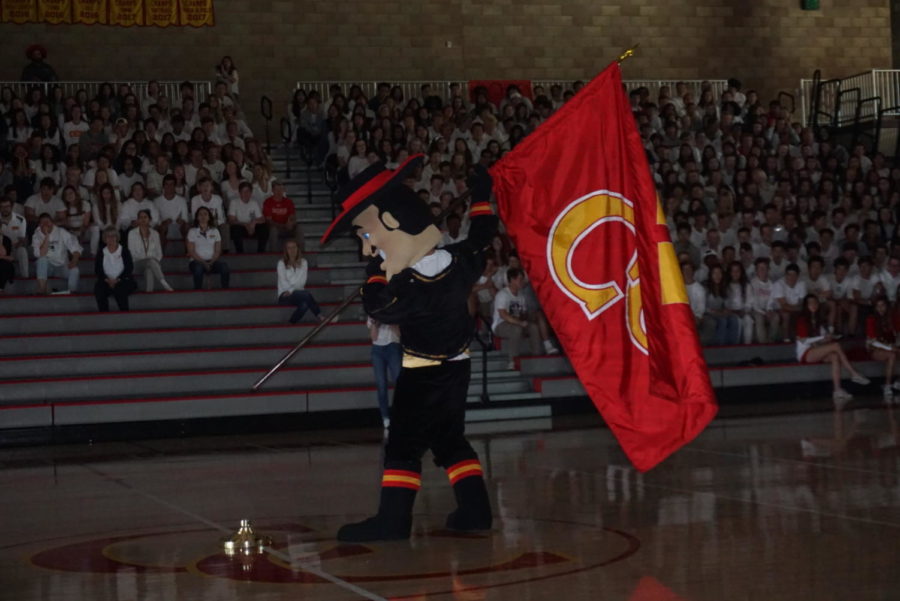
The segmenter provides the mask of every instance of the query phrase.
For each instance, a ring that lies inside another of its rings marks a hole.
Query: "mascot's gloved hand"
[[[482,164],[475,164],[472,175],[468,178],[467,183],[468,187],[472,190],[472,202],[488,202],[491,196],[493,181],[487,169]]]
[[[375,257],[370,260],[365,269],[367,279],[377,275],[386,276],[382,266],[383,259],[379,256],[379,257]]]

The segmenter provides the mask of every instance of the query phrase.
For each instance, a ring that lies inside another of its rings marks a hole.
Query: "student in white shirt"
[[[900,286],[900,258],[890,257],[887,262],[887,267],[881,272],[881,280],[886,294],[890,302],[893,303],[897,300],[897,291]]]
[[[784,327],[784,342],[790,342],[789,334],[795,329],[796,319],[803,308],[803,300],[807,293],[806,283],[799,279],[799,267],[795,264],[790,264],[786,269],[784,277],[776,282],[773,291],[773,297],[780,313],[782,323]]]
[[[830,333],[834,332],[835,319],[836,315],[836,307],[832,297],[831,279],[825,275],[824,270],[825,266],[823,258],[817,256],[809,259],[808,264],[808,274],[805,280],[806,288],[808,293],[815,294],[819,300],[820,306],[826,314]]]
[[[248,182],[244,181],[239,184],[239,198],[230,204],[228,211],[228,218],[231,238],[238,253],[244,253],[244,238],[256,238],[256,249],[258,253],[265,252],[269,234],[268,226],[261,207],[257,201],[253,199],[253,186]]]
[[[94,292],[99,312],[109,312],[109,295],[115,298],[120,311],[129,311],[128,297],[137,287],[132,277],[133,271],[133,262],[129,250],[119,243],[118,231],[113,227],[105,228],[103,237],[105,245],[97,254],[95,261],[95,268],[96,282],[94,288]]]
[[[750,301],[750,284],[745,271],[740,262],[734,261],[729,265],[728,280],[728,292],[726,302],[726,308],[732,312],[739,320],[740,328],[739,336],[744,344],[752,343],[754,329],[753,325],[752,308]]]
[[[213,183],[211,179],[207,177],[202,177],[198,180],[197,187],[199,193],[191,199],[191,214],[195,216],[200,207],[204,207],[208,209],[219,229],[223,250],[228,248],[230,244],[230,233],[223,201],[221,197],[213,192]]]
[[[52,178],[46,178],[40,182],[39,193],[30,196],[24,203],[24,217],[31,228],[36,227],[39,216],[45,213],[49,214],[55,223],[62,225],[65,223],[65,206],[61,200],[56,196],[57,186],[55,182]]]
[[[515,360],[520,353],[519,342],[523,336],[528,337],[533,355],[539,355],[541,351],[541,333],[537,320],[527,312],[527,301],[524,293],[525,275],[523,271],[516,267],[510,267],[507,272],[508,285],[495,295],[492,330],[495,335],[506,340],[509,346],[509,369],[515,369]],[[543,340],[544,349],[547,354],[554,354],[559,353],[548,339]]]
[[[136,269],[144,273],[146,292],[152,292],[154,288],[154,279],[159,282],[161,287],[168,292],[173,290],[166,280],[162,272],[160,263],[163,257],[163,251],[159,234],[151,225],[151,214],[147,209],[141,209],[138,214],[138,226],[129,231],[127,245]]]
[[[694,265],[688,260],[681,262],[681,270],[684,279],[690,307],[695,321],[695,327],[699,328],[702,319],[706,311],[706,290],[703,285],[696,281],[694,275]]]
[[[162,193],[154,201],[160,222],[157,227],[160,237],[161,245],[163,249],[169,239],[185,238],[191,221],[186,199],[176,193],[176,179],[174,175],[170,174],[164,177],[162,181]]]
[[[324,320],[319,306],[310,292],[305,289],[308,271],[308,264],[295,240],[286,240],[284,247],[283,257],[279,261],[277,267],[278,284],[277,291],[278,305],[291,305],[296,307],[288,321],[293,324],[297,324],[309,309],[318,321]]]
[[[71,146],[79,143],[81,135],[89,130],[89,124],[82,119],[82,110],[80,106],[76,104],[71,107],[70,112],[71,118],[62,125],[63,140],[67,148]]]
[[[12,254],[18,262],[18,273],[20,278],[29,278],[29,258],[27,248],[27,238],[26,233],[27,225],[24,217],[14,212],[12,200],[5,196],[0,198],[0,235],[8,237],[12,245]]]
[[[752,312],[756,342],[764,344],[778,341],[781,323],[780,315],[776,308],[776,303],[774,299],[774,284],[769,278],[768,270],[769,260],[765,258],[760,258],[755,261],[755,275],[750,284],[750,304]]]
[[[211,212],[208,208],[201,206],[197,209],[194,219],[194,227],[189,231],[186,239],[187,243],[187,253],[190,259],[189,268],[193,276],[195,291],[202,288],[204,275],[215,273],[220,275],[221,287],[226,290],[229,286],[230,274],[229,265],[220,259],[222,252],[222,239]]]
[[[146,210],[150,212],[151,216],[151,224],[154,228],[159,222],[159,215],[155,205],[152,201],[145,196],[145,186],[141,183],[135,183],[131,189],[131,197],[122,204],[119,215],[118,222],[118,227],[121,231],[126,232],[130,229],[138,225],[138,213],[142,210]]]
[[[46,213],[39,215],[38,227],[35,231],[32,240],[32,247],[36,262],[37,294],[48,294],[47,279],[53,276],[67,279],[68,287],[66,293],[72,293],[77,292],[80,275],[78,264],[83,250],[79,243],[69,232],[62,228],[54,225],[52,218]]]
[[[873,303],[875,298],[880,295],[886,295],[886,291],[880,274],[876,273],[873,261],[870,257],[862,257],[859,262],[860,273],[854,277],[853,289],[852,293],[854,302],[858,310],[857,323],[864,322],[871,312]]]
[[[854,300],[854,289],[856,285],[856,277],[848,275],[849,267],[847,261],[841,257],[834,261],[834,272],[831,278],[832,301],[835,307],[835,312],[833,324],[836,332],[844,334],[851,335],[856,332],[858,320],[858,306]],[[869,261],[870,269],[871,271],[871,261]]]

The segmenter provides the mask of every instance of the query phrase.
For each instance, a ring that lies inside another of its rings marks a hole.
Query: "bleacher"
[[[0,440],[14,430],[95,424],[346,411],[372,415],[371,425],[379,425],[368,334],[359,303],[351,304],[338,323],[330,325],[258,394],[250,386],[315,325],[311,320],[292,327],[286,322],[291,310],[275,304],[275,268],[279,254],[227,254],[225,258],[232,270],[232,288],[221,290],[215,277],[209,282],[213,289],[193,291],[182,241],[173,241],[166,250],[163,269],[176,292],[139,292],[131,297],[131,312],[98,313],[93,295],[93,259],[82,259],[80,294],[34,296],[34,279],[16,281],[0,301]],[[336,240],[319,249],[318,240],[331,218],[330,193],[318,174],[292,165],[292,178],[285,179],[306,235],[310,268],[308,288],[327,312],[355,290],[363,273],[356,242],[348,238]],[[489,352],[488,390],[491,406],[481,406],[481,355],[474,352],[470,421],[543,416],[551,413],[524,375],[505,369],[507,361],[500,352]],[[312,204],[308,200],[306,177],[313,177]],[[276,156],[276,166],[283,175],[284,159]]]
[[[0,299],[0,444],[30,437],[50,439],[59,428],[150,423],[182,424],[188,421],[251,416],[330,416],[331,424],[379,424],[368,337],[360,304],[354,303],[258,393],[251,392],[251,385],[315,325],[311,320],[292,327],[286,322],[291,309],[275,304],[275,268],[279,254],[225,255],[232,272],[231,289],[221,291],[214,277],[208,290],[192,291],[183,244],[177,240],[168,246],[162,268],[176,291],[133,294],[130,313],[98,313],[93,295],[93,259],[82,259],[80,294],[36,297],[34,279],[17,280]],[[491,348],[484,356],[475,344],[473,350],[469,421],[548,417],[565,406],[566,399],[584,400],[585,393],[564,356],[520,357],[511,371],[503,348]],[[333,215],[329,190],[320,171],[301,166],[282,149],[273,154],[277,177],[286,183],[304,231],[310,268],[308,288],[327,312],[355,291],[363,272],[356,241],[344,237],[320,249],[317,242]],[[829,365],[797,365],[791,343],[710,348],[704,350],[713,384],[722,399],[764,393],[770,395],[820,392],[829,379]],[[882,375],[882,366],[856,353],[860,372],[877,379]],[[482,361],[486,363],[487,403],[482,398]]]

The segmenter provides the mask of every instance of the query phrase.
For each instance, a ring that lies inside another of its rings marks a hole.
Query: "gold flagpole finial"
[[[620,64],[629,58],[633,56],[636,50],[640,44],[638,43],[626,50],[617,58],[617,63]]]

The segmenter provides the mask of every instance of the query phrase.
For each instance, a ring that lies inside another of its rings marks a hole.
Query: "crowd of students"
[[[808,293],[818,300],[816,323],[835,339],[860,336],[882,296],[892,315],[900,278],[900,168],[877,150],[830,139],[828,130],[804,127],[777,101],[762,103],[756,93],[732,79],[720,96],[707,84],[696,95],[684,84],[628,93],[682,268],[702,343],[720,345],[796,341]],[[82,93],[65,98],[57,88],[47,97],[37,88],[24,99],[0,89],[7,159],[0,158],[0,225],[6,238],[0,246],[0,280],[28,276],[29,261],[35,258],[39,292],[48,292],[47,277],[61,276],[75,289],[81,254],[102,255],[100,239],[112,227],[146,283],[169,287],[158,265],[169,238],[185,238],[195,285],[213,271],[228,285],[228,268],[221,255],[232,249],[242,253],[251,239],[257,250],[276,250],[293,239],[302,253],[303,241],[292,202],[271,175],[271,163],[243,120],[238,102],[236,68],[223,59],[234,74],[233,82],[220,78],[209,98],[199,99],[189,83],[182,87],[177,107],[150,82],[141,98],[126,86],[102,86],[93,99]],[[425,166],[408,182],[437,216],[466,188],[466,177],[475,162],[489,166],[537,127],[581,87],[577,81],[570,87],[535,88],[530,96],[511,85],[500,103],[491,102],[485,89],[469,92],[454,84],[445,92],[423,85],[419,96],[406,99],[400,87],[382,83],[370,99],[357,87],[332,86],[327,97],[296,89],[288,110],[300,143],[314,162],[346,181],[377,160],[394,167],[416,152],[426,154]],[[473,291],[472,307],[516,350],[519,338],[529,338],[547,353],[556,348],[509,240],[500,237],[482,282]],[[446,245],[465,238],[467,209],[462,205],[441,224]],[[117,279],[104,271],[97,282]],[[509,275],[525,278],[518,286]]]
[[[98,308],[106,311],[108,295],[116,297],[120,309],[128,309],[127,296],[136,289],[134,273],[142,273],[148,293],[158,284],[165,291],[173,290],[160,267],[169,240],[183,240],[195,288],[201,288],[206,274],[219,274],[222,287],[229,286],[229,268],[222,256],[230,251],[245,252],[245,240],[255,240],[255,251],[278,250],[287,239],[302,240],[293,202],[285,196],[284,186],[273,179],[271,161],[246,124],[238,102],[238,73],[232,60],[226,56],[217,67],[214,90],[204,99],[189,81],[181,85],[178,98],[168,98],[152,80],[138,93],[128,85],[101,84],[92,98],[84,89],[66,97],[60,87],[32,87],[24,99],[16,96],[11,88],[0,89],[0,233],[0,294],[12,278],[29,279],[33,260],[38,294],[52,293],[48,280],[57,276],[66,282],[56,293],[69,293],[78,291],[81,257],[94,256]],[[115,231],[117,244],[109,243]]]
[[[629,97],[680,261],[703,345],[723,345],[796,341],[818,336],[800,336],[801,318],[825,329],[824,338],[809,343],[817,352],[797,356],[805,361],[842,359],[829,341],[859,337],[881,297],[893,308],[900,283],[900,169],[878,150],[830,139],[828,130],[805,127],[777,101],[765,103],[733,78],[719,96],[707,82],[696,94],[686,85],[662,86],[654,96],[645,87],[631,90]],[[424,84],[418,97],[405,98],[401,87],[381,84],[370,99],[357,87],[332,86],[327,98],[297,89],[289,109],[300,134],[298,138],[322,164],[346,180],[376,160],[395,166],[419,151],[427,156],[425,167],[409,183],[438,215],[465,187],[466,173],[475,162],[489,166],[537,127],[581,87],[578,81],[570,87],[535,88],[530,98],[511,85],[502,101],[492,104],[485,89],[476,89],[471,96],[454,84],[443,94]],[[551,334],[527,286],[514,283],[509,274],[521,275],[509,240],[500,240],[482,282],[473,290],[473,310],[480,309],[496,334],[511,339],[514,355],[522,336],[552,348]],[[465,207],[442,223],[446,244],[466,236]],[[818,301],[815,316],[809,312],[808,293]],[[853,378],[864,380],[847,362],[841,362]],[[872,354],[895,353],[893,339],[888,348]],[[847,395],[837,382],[835,398]],[[525,300],[508,302],[524,291]],[[515,312],[531,315],[531,319],[519,319]]]

